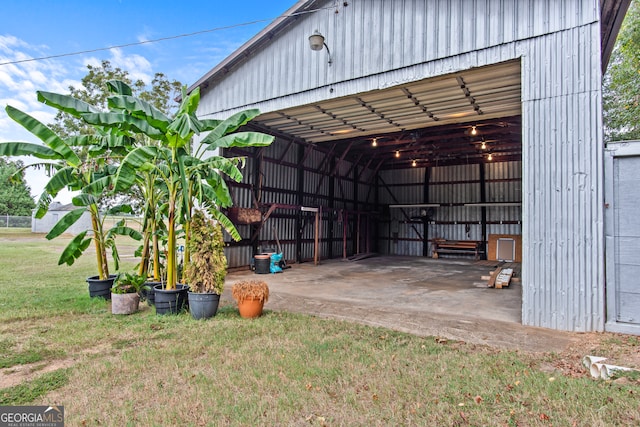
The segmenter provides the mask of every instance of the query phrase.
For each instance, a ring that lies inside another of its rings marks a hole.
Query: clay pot
[[[255,318],[261,316],[263,311],[264,301],[256,299],[246,299],[241,302],[238,302],[238,305],[240,316],[244,318]]]

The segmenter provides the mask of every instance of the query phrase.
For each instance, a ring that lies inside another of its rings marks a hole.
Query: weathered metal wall
[[[258,150],[253,149],[227,155],[242,155],[246,160],[241,184],[229,183],[236,207],[254,207],[254,199],[262,206],[263,214],[271,204],[277,204],[313,207],[324,207],[319,225],[320,237],[319,254],[321,258],[342,256],[344,247],[342,223],[337,223],[340,209],[353,210],[355,205],[353,175],[346,176],[354,167],[346,160],[336,165],[334,156],[314,148],[307,154],[303,163],[299,164],[300,152],[298,144],[290,144],[285,140],[277,138],[271,146]],[[277,236],[286,259],[293,260],[299,258],[305,260],[314,259],[315,213],[293,209],[277,208],[257,234],[256,243],[258,252],[277,250]],[[255,232],[255,226],[238,224],[237,228],[243,240],[240,244],[231,244],[226,249],[229,267],[239,267],[249,265],[252,260],[254,248],[250,240]],[[348,222],[347,254],[352,255],[357,245],[354,239],[357,224],[355,217],[351,216]],[[360,198],[370,193],[369,184],[361,183],[358,188]],[[298,253],[297,239],[301,239],[300,253]],[[302,167],[303,171],[301,181],[298,172]],[[301,182],[302,194],[297,192]],[[226,235],[226,241],[231,242],[230,236]]]
[[[486,163],[485,168],[486,190],[487,203],[515,203],[522,202],[522,162],[502,162],[500,163]],[[522,235],[522,206],[495,206],[497,207],[486,207],[487,227],[487,235],[492,234],[507,234]]]
[[[521,45],[523,74],[522,84],[523,138],[523,324],[578,331],[603,330],[604,323],[603,158],[600,55],[600,28],[597,22],[527,41]]]
[[[521,182],[521,162],[485,163],[485,181],[486,201],[481,199],[481,187],[480,164],[431,168],[430,174],[423,168],[417,168],[381,172],[379,196],[381,204],[437,204],[437,207],[421,207],[395,208],[390,210],[388,221],[380,225],[380,236],[382,240],[404,241],[400,244],[392,245],[381,243],[381,252],[405,255],[423,255],[423,239],[444,238],[450,240],[471,240],[486,241],[489,234],[521,234],[521,208],[517,206],[494,206],[486,207],[486,236],[483,235],[482,218],[482,206],[462,206],[466,204],[483,203],[520,202],[522,197]],[[426,227],[422,222],[422,217],[425,212],[428,216]],[[424,189],[427,181],[428,189]],[[425,200],[425,190],[428,196]]]
[[[227,73],[219,82],[204,89],[199,110],[201,114],[230,114],[234,109],[255,104],[265,112],[366,91],[466,68],[465,62],[482,63],[476,52],[492,46],[502,46],[515,41],[522,41],[571,28],[576,28],[598,21],[598,2],[591,0],[428,0],[353,0],[345,7],[333,1],[318,2],[313,8],[323,10],[298,16],[296,22],[288,27],[284,33],[277,34],[231,73]],[[328,67],[326,51],[315,52],[309,49],[308,38],[317,29],[325,36],[334,62]],[[427,64],[439,59],[471,53],[473,58],[459,57],[442,70],[414,70],[409,67],[418,64]],[[395,70],[396,74],[392,80],[380,74]]]

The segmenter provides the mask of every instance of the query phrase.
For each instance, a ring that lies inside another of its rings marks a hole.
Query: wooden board
[[[495,286],[495,282],[498,275],[501,270],[502,269],[498,268],[497,269],[493,271],[489,279],[487,286],[489,287],[493,287]]]
[[[497,260],[497,240],[503,238],[509,238],[515,240],[515,257],[514,262],[522,262],[522,235],[497,234],[490,234],[488,237],[487,260]]]
[[[495,282],[495,287],[499,289],[500,288],[509,286],[509,283],[513,274],[513,269],[511,268],[503,268],[497,276]]]

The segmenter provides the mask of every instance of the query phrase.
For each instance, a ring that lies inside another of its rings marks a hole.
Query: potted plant
[[[215,316],[218,308],[220,296],[223,292],[227,266],[227,262],[224,252],[224,240],[221,225],[206,217],[202,211],[197,210],[192,217],[190,232],[191,236],[188,244],[191,255],[189,262],[185,264],[183,280],[190,288],[188,293],[189,309],[194,319],[205,319]]]
[[[142,235],[121,222],[108,230],[104,228],[104,215],[99,206],[112,187],[112,180],[117,167],[113,164],[131,148],[133,139],[120,131],[107,133],[103,127],[97,125],[92,134],[64,137],[57,134],[44,124],[33,117],[8,105],[5,110],[11,118],[41,140],[45,144],[37,144],[25,142],[10,142],[0,143],[0,155],[15,156],[21,155],[34,157],[42,161],[28,166],[35,168],[45,168],[50,174],[50,178],[38,202],[35,217],[42,218],[46,213],[53,198],[64,188],[81,192],[71,200],[76,208],[63,216],[46,236],[49,240],[60,236],[86,212],[90,214],[92,226],[91,233],[84,231],[75,236],[61,253],[58,264],[72,265],[93,242],[95,248],[98,274],[88,279],[90,295],[108,299],[115,275],[110,275],[107,257],[107,249],[111,248],[116,270],[118,269],[118,256],[115,244],[116,234],[126,235],[139,240]],[[67,112],[76,117],[88,113],[96,114],[98,110],[84,102],[70,96],[38,91],[38,100],[59,110]],[[132,213],[131,207],[127,205],[110,208],[107,214]]]
[[[138,310],[140,298],[140,293],[143,289],[145,285],[146,277],[133,273],[121,273],[115,278],[113,287],[111,288],[112,314],[131,314],[137,312]]]
[[[264,303],[268,302],[269,292],[268,286],[265,281],[255,280],[249,280],[236,283],[232,286],[232,295],[238,304],[238,306],[241,317],[246,318],[252,318],[259,317],[262,313]]]

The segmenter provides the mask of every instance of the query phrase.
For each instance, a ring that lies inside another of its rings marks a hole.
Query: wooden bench
[[[438,239],[432,239],[432,258],[437,259],[440,254],[473,254],[476,261],[480,258],[481,246],[481,241],[466,241]]]

